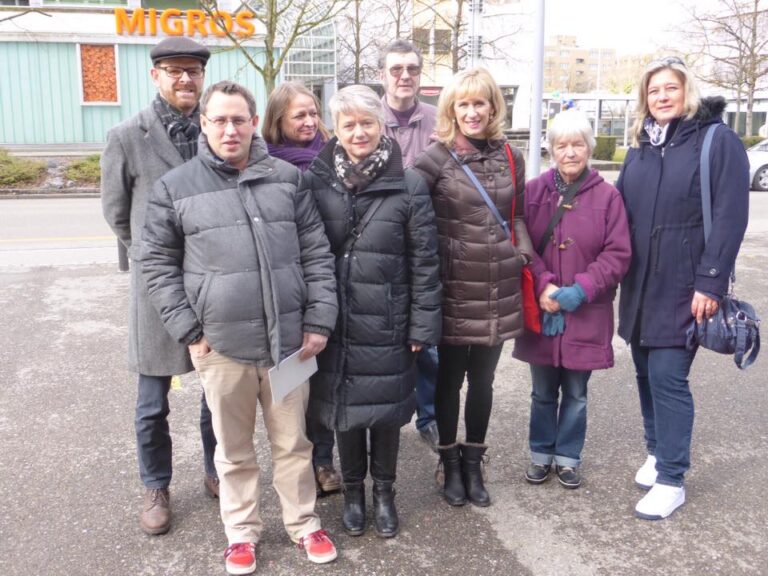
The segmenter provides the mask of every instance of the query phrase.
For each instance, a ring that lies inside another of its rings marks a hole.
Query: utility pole
[[[475,67],[481,64],[482,60],[482,46],[483,44],[482,37],[479,33],[480,28],[480,24],[483,8],[483,0],[470,0],[469,8],[470,14],[470,23],[469,45],[470,67]]]
[[[529,141],[528,160],[526,173],[529,179],[539,177],[540,169],[541,152],[542,102],[543,70],[544,42],[544,23],[545,15],[544,0],[537,0],[534,17],[534,54],[532,71],[531,104],[531,113],[529,129]]]

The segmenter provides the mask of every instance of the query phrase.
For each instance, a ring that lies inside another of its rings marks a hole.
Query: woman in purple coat
[[[515,342],[513,356],[530,364],[532,384],[529,438],[531,463],[526,472],[527,482],[538,484],[547,480],[553,463],[560,483],[566,488],[578,488],[582,482],[579,470],[586,431],[587,405],[587,386],[592,370],[613,367],[613,300],[619,283],[630,265],[631,251],[626,213],[619,191],[587,165],[595,144],[591,125],[583,113],[572,109],[557,115],[548,131],[549,151],[557,166],[527,184],[525,194],[525,217],[530,237],[537,252],[531,265],[542,315],[542,334],[527,332]],[[554,219],[561,203],[567,207],[559,220]]]

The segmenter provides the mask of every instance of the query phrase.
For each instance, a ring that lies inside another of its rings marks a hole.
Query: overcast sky
[[[579,46],[615,48],[620,55],[650,52],[661,46],[678,47],[684,35],[686,17],[682,4],[683,0],[545,0],[545,36],[547,40],[554,35],[576,35]],[[714,0],[698,0],[697,5],[708,4]]]

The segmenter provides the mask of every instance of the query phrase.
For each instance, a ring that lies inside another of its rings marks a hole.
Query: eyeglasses
[[[241,117],[239,116],[230,118],[224,117],[213,117],[213,118],[203,115],[207,120],[217,128],[223,129],[230,123],[237,129],[241,128],[251,121],[253,117]]]
[[[171,79],[178,79],[182,77],[185,72],[186,72],[190,79],[196,79],[201,78],[204,74],[204,68],[200,67],[195,67],[189,68],[169,66],[157,66],[157,68],[164,71]]]
[[[665,57],[651,61],[646,68],[649,70],[666,66],[675,65],[679,65],[685,68],[687,67],[684,61],[678,57],[672,56],[668,57]]]
[[[389,73],[394,77],[400,77],[404,71],[407,71],[408,75],[413,77],[420,75],[421,71],[421,67],[417,65],[409,65],[405,67],[401,65],[397,65],[389,68]]]

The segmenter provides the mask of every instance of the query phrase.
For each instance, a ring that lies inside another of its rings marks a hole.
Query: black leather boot
[[[350,536],[360,536],[365,532],[366,525],[365,490],[364,483],[345,483],[343,487],[344,504],[342,521],[345,533]]]
[[[466,504],[467,496],[461,472],[461,455],[459,445],[455,443],[447,446],[438,446],[441,461],[443,466],[444,480],[442,493],[446,501],[453,506],[461,506]]]
[[[385,538],[390,538],[396,536],[399,530],[399,521],[395,505],[395,491],[392,482],[380,482],[374,481],[373,492],[374,514],[374,522],[376,534],[380,537]]]
[[[481,507],[486,507],[491,505],[490,497],[484,485],[481,466],[482,458],[487,449],[487,445],[477,444],[464,444],[461,449],[462,458],[461,461],[461,473],[468,498],[472,504]]]

